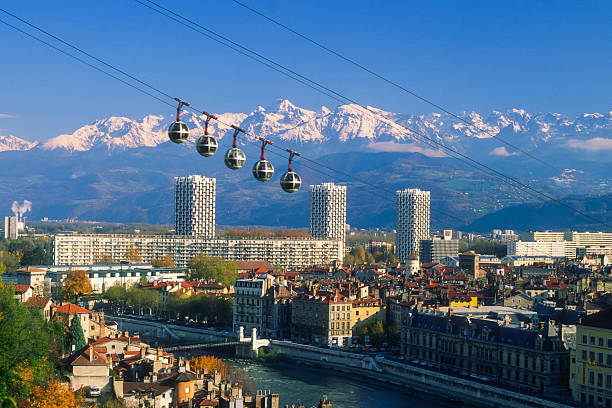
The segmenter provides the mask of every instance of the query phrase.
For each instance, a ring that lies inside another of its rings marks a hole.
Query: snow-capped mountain
[[[299,107],[286,100],[279,100],[269,106],[259,106],[249,113],[223,113],[210,123],[210,132],[219,139],[219,153],[207,159],[195,153],[193,143],[204,133],[205,119],[203,115],[185,111],[181,117],[190,128],[190,140],[181,146],[168,142],[167,129],[175,115],[151,115],[138,119],[115,117],[100,120],[41,143],[27,141],[14,136],[0,136],[3,170],[0,179],[5,188],[0,191],[0,204],[5,203],[7,211],[15,199],[33,201],[33,217],[94,219],[111,221],[172,222],[173,178],[178,175],[201,174],[217,179],[217,217],[222,225],[277,225],[304,226],[308,217],[308,185],[328,181],[349,182],[349,223],[357,225],[393,225],[395,214],[391,200],[383,200],[359,182],[350,182],[344,175],[349,174],[390,191],[408,187],[418,187],[432,191],[432,218],[438,209],[470,222],[480,216],[535,199],[464,163],[449,159],[437,146],[423,141],[423,136],[457,150],[558,197],[609,192],[612,185],[609,158],[612,147],[612,114],[588,113],[572,119],[558,113],[531,113],[519,108],[487,113],[463,112],[459,115],[467,123],[450,115],[435,113],[419,115],[388,112],[372,107],[349,105],[311,110]],[[263,184],[253,179],[249,167],[257,160],[259,143],[252,144],[242,139],[248,163],[242,171],[228,171],[221,157],[231,143],[231,123],[247,130],[250,141],[259,136],[272,140],[278,147],[294,149],[339,171],[322,171],[311,163],[296,159],[295,168],[302,177],[304,189],[289,196],[281,191],[277,182],[286,167],[286,157],[269,156],[277,170],[272,181]],[[500,138],[551,163],[561,171],[544,166],[493,137]],[[442,227],[449,220],[436,220]],[[554,220],[545,228],[555,228]],[[606,212],[598,207],[592,211]]]
[[[298,107],[287,100],[279,100],[267,107],[259,106],[250,113],[224,113],[218,115],[221,122],[211,121],[210,132],[220,138],[232,135],[225,124],[236,124],[254,135],[299,145],[305,149],[325,147],[329,151],[366,149],[376,151],[418,151],[431,156],[440,156],[439,150],[422,140],[424,136],[463,152],[477,151],[491,156],[504,157],[518,154],[513,149],[500,143],[483,145],[481,141],[496,136],[526,150],[544,149],[546,155],[552,148],[589,153],[612,151],[612,112],[605,114],[585,114],[573,119],[557,113],[530,113],[520,109],[497,111],[484,115],[474,112],[463,112],[458,115],[472,126],[447,114],[432,113],[425,115],[417,115],[388,112],[371,107],[363,108],[356,105],[341,105],[332,110],[325,107],[315,111]],[[82,127],[71,134],[63,134],[43,142],[38,147],[44,150],[86,151],[101,148],[110,152],[147,146],[151,148],[167,141],[166,131],[174,116],[150,115],[138,120],[122,117],[102,119]],[[186,111],[181,117],[190,127],[190,143],[194,142],[204,131],[204,116]],[[5,136],[0,139],[0,150],[27,150],[36,146],[36,142],[27,142],[12,136]]]
[[[35,147],[39,143],[35,142],[31,142],[11,135],[8,136],[0,135],[0,152],[9,151],[24,151],[29,150]]]

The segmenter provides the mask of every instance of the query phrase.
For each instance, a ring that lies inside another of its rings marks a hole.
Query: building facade
[[[5,216],[4,221],[4,239],[17,239],[19,235],[19,227],[18,216]]]
[[[212,178],[208,178],[198,175],[191,175],[184,177],[175,177],[175,234],[183,236],[199,236],[209,238],[214,238],[215,232],[215,209],[216,179]]]
[[[584,317],[576,327],[576,350],[571,359],[571,375],[570,382],[573,398],[583,406],[612,407],[612,309]]]
[[[528,256],[539,256],[562,257],[566,255],[565,249],[566,243],[565,241],[557,242],[559,241],[515,241],[507,243],[507,255]]]
[[[269,287],[272,285],[274,278],[267,274],[260,277],[251,279],[238,279],[234,286],[233,330],[236,332],[243,326],[246,333],[251,333],[252,329],[256,328],[258,333],[262,334],[263,318],[263,298]]]
[[[342,243],[342,249],[340,259],[344,259],[344,251],[346,220],[346,186],[340,186],[333,183],[322,183],[321,185],[310,185],[310,225],[309,232],[312,237],[326,239],[339,239]]]
[[[154,259],[169,256],[177,267],[186,267],[189,261],[195,256],[202,253],[228,260],[257,261],[263,260],[275,265],[277,264],[283,267],[295,267],[329,263],[341,258],[343,245],[339,239],[286,238],[246,239],[216,239],[171,235],[87,234],[72,235],[66,234],[57,234],[52,241],[53,264],[58,265],[90,265],[106,256],[119,260],[124,260],[128,249],[136,248],[144,262],[150,263]]]
[[[293,299],[291,307],[291,336],[299,341],[316,345],[346,346],[351,344],[352,332],[351,321],[352,301],[338,293],[324,292],[320,294],[299,296]]]
[[[450,256],[457,256],[458,254],[459,241],[454,239],[443,239],[436,237],[431,239],[421,240],[420,245],[419,254],[420,262],[424,263],[431,262],[439,262],[443,259]]]
[[[411,253],[418,253],[421,240],[429,239],[430,231],[430,192],[417,189],[407,189],[396,192],[396,248],[397,256],[400,262],[404,263]]]
[[[491,318],[466,316],[440,312],[434,309],[426,310],[416,307],[407,314],[406,322],[402,329],[402,351],[407,359],[433,365],[440,368],[478,376],[489,381],[494,381],[499,384],[527,389],[544,394],[555,394],[565,392],[567,388],[569,367],[569,354],[564,345],[560,330],[551,323],[515,323],[507,316],[500,320]]]
[[[65,279],[71,271],[82,270],[88,273],[92,288],[92,293],[98,294],[113,286],[124,286],[129,287],[139,284],[144,277],[149,281],[164,281],[181,282],[185,280],[185,269],[176,267],[154,267],[149,264],[113,264],[109,265],[63,265],[37,266],[36,268],[45,271],[45,286],[49,289],[51,296],[59,296]]]

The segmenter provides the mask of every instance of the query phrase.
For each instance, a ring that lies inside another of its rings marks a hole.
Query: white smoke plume
[[[28,200],[24,200],[22,204],[19,204],[17,200],[12,203],[11,209],[14,214],[21,220],[23,216],[26,212],[31,211],[32,202]]]

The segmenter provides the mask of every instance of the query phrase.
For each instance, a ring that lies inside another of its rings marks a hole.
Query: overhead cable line
[[[487,129],[484,129],[454,113],[445,108],[441,105],[392,80],[387,77],[382,75],[351,58],[315,40],[308,36],[297,31],[277,20],[262,13],[238,0],[230,0],[242,7],[301,38],[310,43],[343,60],[404,92],[457,119],[474,129],[485,133],[506,145],[522,153],[548,167],[562,173],[563,170],[554,165],[511,143],[500,137]]]
[[[577,209],[546,193],[536,189],[514,177],[505,174],[433,139],[419,131],[400,124],[382,115],[374,110],[319,83],[277,62],[266,57],[259,53],[241,45],[225,36],[219,34],[186,17],[163,6],[151,0],[133,0],[136,2],[182,25],[230,48],[244,55],[248,53],[248,57],[267,66],[274,65],[274,71],[284,70],[283,74],[302,83],[308,82],[307,86],[332,98],[342,103],[349,102],[362,108],[367,115],[375,119],[400,128],[429,141],[424,143],[429,144],[433,143],[448,152],[453,157],[487,174],[491,175],[512,186],[520,188],[528,194],[545,202],[550,201],[575,213],[612,229],[612,226],[582,211]],[[311,159],[306,159],[320,165],[324,164]],[[290,73],[300,78],[291,77]]]
[[[1,23],[57,51],[86,65],[91,68],[108,76],[113,79],[117,80],[126,85],[169,106],[175,105],[162,99],[122,79],[115,75],[88,62],[83,59],[52,44],[11,24],[0,18]],[[176,99],[165,92],[110,64],[81,49],[38,27],[0,8],[0,11],[10,15],[25,24],[51,37],[65,45],[85,55],[143,85],[152,90],[172,99]],[[330,167],[324,166],[333,172],[343,173],[345,176],[362,184],[367,188],[381,189],[384,191],[391,191],[346,173],[338,171]],[[436,210],[436,212],[446,217],[459,221],[458,227],[465,225],[465,220],[442,211]],[[302,163],[301,166],[305,167],[328,177],[337,178],[337,177],[322,171],[318,168]],[[233,127],[232,125],[219,119],[214,117],[215,120],[229,128]],[[384,199],[394,202],[394,200],[375,192],[374,194]],[[274,155],[285,158],[282,154],[271,151]],[[245,138],[246,142],[257,143],[257,140],[252,140]],[[256,136],[249,132],[245,132],[245,135],[249,135],[255,138]],[[193,110],[195,114],[200,115],[200,112]],[[433,220],[438,217],[432,216]]]

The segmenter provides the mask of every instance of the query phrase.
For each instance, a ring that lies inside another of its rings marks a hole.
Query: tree
[[[235,263],[231,261],[225,261],[224,259],[217,257],[212,257],[206,254],[198,254],[188,262],[188,279],[192,280],[211,279],[226,285],[234,284],[238,276]]]
[[[228,379],[228,368],[227,364],[220,359],[213,356],[200,356],[198,357],[194,357],[190,362],[190,368],[197,373],[205,373],[212,374],[218,372],[221,376],[222,381]]]
[[[124,257],[127,261],[135,263],[140,263],[143,261],[141,256],[138,250],[135,246],[132,245],[127,251]]]
[[[92,292],[92,288],[88,273],[83,270],[73,270],[75,271],[70,271],[64,281],[62,290],[65,298],[70,298],[87,295]]]
[[[151,261],[151,265],[155,267],[175,267],[175,264],[171,257],[167,256],[161,256],[163,257],[152,259]]]
[[[70,326],[68,334],[68,338],[70,343],[71,350],[74,346],[74,350],[78,350],[86,346],[87,342],[84,335],[82,326],[78,314],[74,313]]]
[[[71,391],[69,383],[63,383],[57,380],[52,380],[44,386],[35,386],[31,396],[27,399],[28,405],[26,406],[33,408],[79,408],[82,403],[82,396],[76,392],[76,394]]]
[[[365,322],[357,328],[357,333],[361,341],[361,342],[365,342],[366,336],[369,336],[369,340],[372,345],[376,347],[380,347],[384,341],[385,335],[384,329],[383,325],[381,321],[377,319],[372,319],[371,321]]]
[[[9,397],[6,397],[0,404],[0,408],[17,408],[17,405],[14,399]]]
[[[55,348],[47,324],[40,313],[30,309],[14,299],[14,292],[11,286],[0,285],[0,402],[10,396],[19,402],[23,402],[30,392],[32,383],[44,383],[54,371],[53,363],[49,361],[49,350]]]

